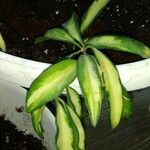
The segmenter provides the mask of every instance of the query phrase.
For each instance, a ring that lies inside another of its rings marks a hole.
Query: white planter
[[[14,84],[16,84],[25,87],[29,87],[32,82],[43,70],[49,66],[50,66],[50,64],[33,61],[21,58],[14,56],[1,52],[0,53],[0,79],[2,80],[6,80]],[[150,59],[147,59],[137,62],[120,65],[117,66],[119,73],[121,77],[121,80],[123,84],[127,89],[129,91],[140,89],[150,86]],[[76,80],[72,83],[72,87],[76,88],[80,93],[80,89],[77,80]]]
[[[31,134],[37,137],[34,131],[32,126],[31,119],[30,115],[25,112],[25,110],[21,111],[23,112],[18,112],[17,113],[16,108],[24,107],[25,102],[26,90],[17,85],[12,84],[1,81],[0,82],[0,115],[5,114],[6,118],[7,119],[8,119],[17,126],[17,127],[19,131],[23,131],[27,134]],[[43,142],[45,146],[46,146],[48,150],[55,150],[55,136],[56,130],[55,123],[55,119],[51,112],[46,108],[44,109],[42,121],[44,130],[44,138]]]

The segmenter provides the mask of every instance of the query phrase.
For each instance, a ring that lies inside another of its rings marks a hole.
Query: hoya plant
[[[68,56],[44,70],[32,83],[26,97],[26,112],[31,113],[34,130],[41,137],[43,137],[42,123],[41,122],[43,109],[47,103],[51,101],[56,106],[56,124],[57,128],[56,143],[57,149],[64,150],[85,150],[85,135],[84,128],[81,121],[82,119],[82,103],[85,104],[88,111],[91,124],[95,127],[99,120],[102,104],[104,100],[107,100],[108,107],[109,107],[111,128],[114,128],[118,126],[121,118],[131,118],[133,103],[125,88],[123,87],[117,70],[115,66],[106,55],[101,52],[101,49],[122,51],[139,55],[144,58],[150,57],[150,48],[139,41],[126,36],[114,35],[100,35],[93,37],[85,37],[82,35],[88,27],[89,27],[96,17],[108,3],[111,0],[94,0],[80,21],[76,13],[73,13],[70,19],[62,25],[62,28],[56,28],[48,30],[43,37],[37,38],[36,43],[43,42],[47,40],[54,40],[67,42],[73,45],[72,53]],[[75,79],[77,78],[81,89],[84,101],[81,103],[80,97],[76,90],[70,87],[70,85]],[[67,100],[63,100],[60,96],[65,89],[67,96]],[[77,55],[77,59],[73,58]],[[74,53],[74,46],[76,50]]]

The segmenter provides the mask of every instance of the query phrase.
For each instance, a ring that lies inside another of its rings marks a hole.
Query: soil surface
[[[0,116],[0,149],[3,150],[46,150],[46,149],[42,144],[42,142],[38,139],[34,137],[31,135],[26,135],[22,132],[17,130],[17,127],[9,121],[7,119],[6,121],[4,116]]]
[[[21,57],[34,60],[48,62],[52,63],[65,56],[72,52],[72,48],[70,45],[55,41],[49,41],[41,44],[35,45],[34,42],[36,37],[41,36],[50,28],[58,27],[69,19],[73,11],[74,11],[78,14],[80,18],[90,5],[92,1],[90,0],[12,0],[0,0],[0,31],[4,37],[8,48],[8,53]],[[93,24],[85,34],[89,36],[99,33],[104,33],[125,34],[137,39],[145,43],[145,44],[150,45],[150,0],[112,0],[103,11],[101,15],[95,20]],[[123,63],[135,61],[142,59],[140,57],[127,54],[123,53],[113,52],[107,51],[106,54],[116,63]]]

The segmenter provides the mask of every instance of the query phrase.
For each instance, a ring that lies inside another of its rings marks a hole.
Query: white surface
[[[14,84],[16,84],[25,87],[29,87],[32,82],[43,70],[49,66],[50,66],[50,64],[33,61],[21,58],[14,56],[1,52],[0,53],[0,79],[2,80],[6,80]],[[117,66],[119,73],[121,77],[121,80],[123,84],[129,91],[144,88],[150,86],[150,59],[146,59],[138,62],[120,65]],[[80,93],[79,85],[76,79],[74,83],[73,81],[72,87],[76,88]]]
[[[18,130],[25,131],[25,133],[34,135],[35,136],[36,136],[32,126],[31,119],[30,115],[25,112],[25,109],[24,111],[20,113],[16,111],[16,108],[19,108],[25,105],[25,100],[26,90],[22,88],[17,85],[12,85],[12,84],[1,81],[0,82],[0,115],[5,114],[7,119],[8,119],[12,122],[17,126]],[[42,120],[44,131],[44,138],[43,142],[46,146],[48,150],[55,150],[55,136],[56,130],[55,125],[55,121],[54,117],[50,111],[46,108],[45,109],[43,113],[43,122]]]

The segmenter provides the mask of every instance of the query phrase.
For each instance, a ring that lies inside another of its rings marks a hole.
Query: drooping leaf
[[[70,87],[67,87],[66,91],[67,89],[67,104],[76,112],[79,117],[83,116],[82,115],[82,110],[81,101],[78,93],[77,92],[77,91]]]
[[[76,150],[81,149],[79,150],[84,150],[85,148],[85,134],[84,129],[81,122],[79,117],[74,111],[71,107],[67,106],[69,112],[73,122],[75,126],[78,133],[78,147],[77,145],[78,149]]]
[[[92,49],[99,64],[103,72],[104,81],[105,85],[105,89],[106,95],[109,100],[110,106],[110,114],[111,124],[112,128],[115,128],[119,123],[121,118],[122,110],[123,97],[121,84],[120,82],[119,75],[117,70],[110,60],[102,53],[95,48],[93,46]]]
[[[139,55],[142,57],[146,58],[150,57],[150,48],[142,43],[132,38],[123,36],[115,35],[99,35],[101,36],[94,37],[88,40],[86,44],[89,45],[91,45],[97,48],[98,49],[109,49],[121,51],[127,52]]]
[[[34,129],[38,136],[41,136],[39,137],[43,138],[43,132],[42,121],[42,117],[43,111],[45,106],[42,106],[42,107],[36,110],[31,113],[32,121],[32,122]]]
[[[58,131],[57,136],[57,143],[56,141],[57,147],[58,149],[63,150],[63,149],[66,150],[66,141],[68,146],[67,149],[79,150],[84,150],[85,148],[85,143],[84,145],[85,139],[85,135],[84,130],[79,117],[74,111],[71,107],[69,107],[64,101],[59,98],[56,103],[57,103],[56,112],[56,123]],[[68,127],[69,129],[66,132],[66,130]],[[62,113],[63,110],[64,113]],[[64,141],[65,138],[65,143]],[[68,136],[69,134],[69,138]],[[60,112],[61,111],[61,114]],[[69,148],[70,146],[70,149]]]
[[[27,93],[26,102],[26,108],[27,112],[31,112],[41,107],[49,101],[51,101],[59,96],[66,87],[75,79],[76,75],[76,64],[77,64],[76,60],[72,59],[66,59],[51,66],[43,72],[42,72],[40,76],[35,79]]]
[[[82,33],[89,27],[96,17],[103,9],[108,3],[110,0],[94,0],[92,4],[90,6],[86,13],[83,15],[80,28],[81,33]]]
[[[78,15],[77,17],[76,13],[73,13],[71,18],[65,23],[64,22],[63,26],[73,38],[79,42],[82,46],[84,45],[81,37],[80,29],[78,23]]]
[[[81,55],[80,56],[77,65],[77,75],[81,89],[82,92],[84,96],[86,105],[88,110],[91,122],[94,127],[95,127],[99,119],[101,109],[102,99],[103,101],[103,96],[102,91],[103,93],[102,87],[101,78],[100,78],[96,62],[94,58],[91,55],[85,54]]]
[[[73,132],[72,125],[70,118],[66,111],[66,110],[58,100],[57,99],[56,106],[56,122],[57,130],[56,141],[56,145],[58,150],[66,150],[66,148],[70,150],[74,150],[73,143],[74,145],[74,136]]]
[[[0,49],[4,52],[6,52],[6,45],[4,40],[0,32]]]
[[[133,113],[133,102],[131,98],[124,87],[123,88],[123,105],[122,114],[122,118],[129,119],[132,117]]]
[[[123,94],[123,99],[122,114],[122,118],[126,119],[130,119],[133,115],[133,103],[132,99],[127,92],[125,88],[122,88]],[[109,109],[110,109],[110,103],[108,98],[107,104]]]
[[[79,47],[82,47],[67,33],[68,32],[63,29],[59,28],[53,28],[55,29],[51,29],[46,32],[43,37],[40,37],[36,39],[36,43],[38,43],[46,41],[51,39],[52,40],[64,41],[65,42],[71,43]]]

